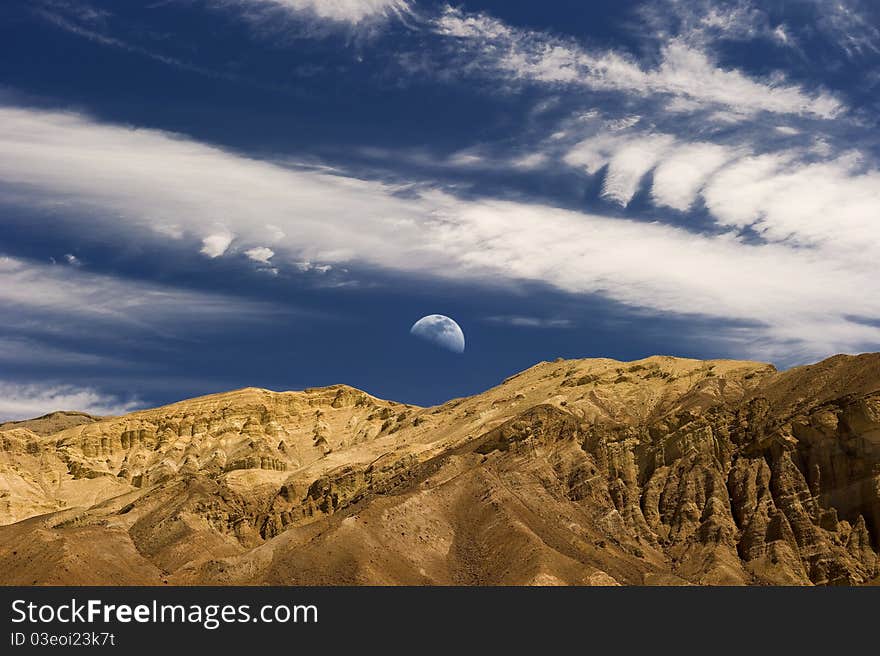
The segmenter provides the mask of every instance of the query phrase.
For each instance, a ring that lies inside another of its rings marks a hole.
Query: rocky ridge
[[[8,584],[602,584],[861,584],[877,579],[880,538],[880,354],[841,356],[781,373],[764,363],[723,360],[700,361],[659,356],[628,363],[607,359],[542,362],[483,393],[428,409],[386,401],[343,385],[292,392],[247,389],[199,398],[119,417],[96,419],[44,434],[21,424],[0,426],[0,582]]]

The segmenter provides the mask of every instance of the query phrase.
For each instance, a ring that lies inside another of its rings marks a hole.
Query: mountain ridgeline
[[[627,363],[606,359],[543,361],[484,393],[426,408],[386,401],[344,385],[288,393],[249,388],[109,418],[67,414],[0,426],[0,584],[153,584],[670,585],[700,584],[769,585],[859,585],[878,581],[880,566],[880,354],[841,356],[781,373],[761,362],[654,357]]]

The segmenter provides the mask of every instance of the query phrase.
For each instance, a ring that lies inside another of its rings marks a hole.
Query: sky
[[[544,359],[597,357],[631,360],[658,354],[762,360],[784,369],[839,353],[880,350],[880,5],[872,0],[652,0],[648,2],[549,0],[539,3],[403,0],[5,0],[0,6],[0,419],[24,418],[63,408],[110,415],[246,385],[282,390],[346,383],[385,398],[426,406],[481,391]],[[410,326],[431,313],[452,317],[464,332],[467,347],[459,354],[410,335]]]

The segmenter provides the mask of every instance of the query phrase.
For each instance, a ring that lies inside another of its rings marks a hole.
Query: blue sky
[[[31,416],[59,408],[111,413],[244,386],[292,389],[344,382],[388,398],[424,405],[479,391],[541,360],[561,357],[641,358],[652,354],[759,359],[787,367],[839,353],[879,349],[880,301],[875,264],[880,260],[880,92],[880,5],[864,0],[581,2],[568,1],[431,3],[418,0],[172,0],[122,3],[105,0],[8,0],[0,12],[0,418]],[[408,335],[414,320],[434,312],[455,318],[467,336],[464,354],[447,352]]]

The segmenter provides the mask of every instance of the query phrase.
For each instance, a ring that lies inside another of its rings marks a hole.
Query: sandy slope
[[[876,552],[880,538],[880,354],[841,356],[779,374],[767,364],[726,360],[700,361],[659,356],[628,363],[604,359],[543,362],[476,396],[426,409],[385,401],[343,385],[282,394],[252,388],[203,397],[129,415],[86,422],[41,435],[22,424],[0,428],[0,523],[0,582],[8,584],[151,584],[634,584],[862,583],[879,575]]]

